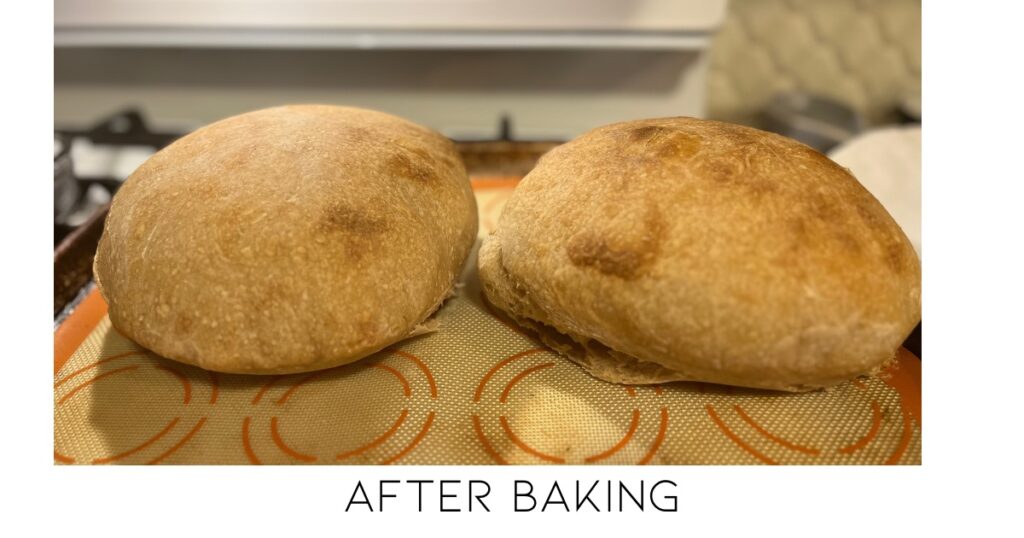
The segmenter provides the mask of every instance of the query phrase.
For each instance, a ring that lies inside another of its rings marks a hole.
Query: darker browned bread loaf
[[[519,185],[504,210],[494,234],[486,239],[479,253],[480,276],[488,299],[521,323],[538,331],[547,344],[578,362],[599,378],[623,383],[655,383],[680,379],[796,391],[828,386],[875,369],[889,359],[920,318],[920,264],[912,246],[888,213],[847,171],[814,150],[788,138],[737,125],[684,117],[625,122],[598,128],[549,152]]]

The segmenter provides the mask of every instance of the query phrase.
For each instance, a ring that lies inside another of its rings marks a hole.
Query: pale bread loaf
[[[451,292],[477,233],[476,205],[464,167],[452,142],[433,131],[388,114],[353,108],[307,105],[260,110],[219,121],[182,138],[149,159],[126,182],[115,196],[95,260],[95,275],[116,329],[160,355],[215,371],[266,374],[314,370],[356,361],[414,333]]]

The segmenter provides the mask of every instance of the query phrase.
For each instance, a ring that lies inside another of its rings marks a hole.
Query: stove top
[[[110,116],[88,129],[55,129],[54,136],[54,246],[58,244],[107,204],[120,185],[141,163],[158,150],[179,137],[182,133],[157,133],[149,129],[141,112],[134,109],[127,109]]]

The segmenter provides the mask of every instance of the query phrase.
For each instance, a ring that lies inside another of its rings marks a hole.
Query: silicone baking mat
[[[778,464],[921,464],[920,360],[901,348],[895,365],[879,376],[860,378],[829,390],[794,395],[695,383],[676,383],[659,386],[624,386],[597,381],[569,361],[549,351],[485,305],[476,276],[474,251],[457,295],[438,312],[439,330],[401,343],[355,364],[313,373],[266,377],[217,374],[157,357],[134,344],[111,327],[102,298],[94,289],[55,333],[54,404],[54,461],[63,464]],[[492,229],[516,179],[474,179],[483,235]]]

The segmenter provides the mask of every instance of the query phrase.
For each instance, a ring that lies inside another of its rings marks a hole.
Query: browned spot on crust
[[[391,229],[391,223],[381,214],[368,213],[365,209],[356,209],[342,202],[326,206],[319,221],[319,230],[328,235],[343,248],[350,259],[355,260],[362,260],[367,253],[379,248],[379,239]]]
[[[340,134],[355,141],[364,141],[368,139],[373,139],[378,137],[381,133],[375,131],[361,126],[356,126],[349,123],[339,123],[338,132]]]
[[[763,142],[762,138],[753,136],[748,130],[734,126],[732,126],[724,131],[724,138],[736,146],[746,146],[755,145]]]
[[[678,130],[655,125],[650,125],[630,129],[626,134],[630,143],[635,144],[648,156],[663,160],[687,160],[701,150],[701,137]]]
[[[891,241],[888,245],[886,251],[886,260],[889,266],[896,272],[902,272],[908,269],[911,265],[906,247],[900,241]]]
[[[731,182],[738,179],[738,168],[734,163],[727,161],[716,160],[707,162],[702,168],[703,176],[719,183],[724,183]]]
[[[826,238],[831,238],[849,254],[854,255],[863,252],[863,243],[856,233],[853,233],[849,226],[850,215],[846,206],[821,194],[816,194],[809,197],[808,203],[809,205],[808,218],[813,219],[807,223],[825,234]],[[816,241],[818,240],[808,236],[798,239],[803,240]]]
[[[810,214],[814,217],[826,223],[840,221],[842,217],[842,211],[835,201],[830,200],[822,195],[815,195],[809,199],[810,207]]]
[[[425,183],[436,182],[437,175],[433,168],[425,163],[430,163],[432,160],[428,153],[419,148],[414,148],[405,150],[414,156],[414,159],[405,153],[400,152],[393,155],[385,164],[385,173],[393,177],[397,177],[409,179]]]
[[[646,269],[656,261],[664,234],[665,224],[656,211],[648,210],[642,229],[634,234],[625,235],[613,233],[605,234],[588,230],[573,236],[567,244],[566,251],[571,262],[578,267],[587,267],[595,269],[604,274],[630,280],[637,278],[643,274]]]
[[[754,294],[747,291],[735,290],[732,294],[735,299],[740,302],[749,305],[754,305],[760,302],[758,297]]]
[[[913,265],[911,249],[899,233],[891,227],[883,210],[872,206],[873,201],[869,194],[854,204],[857,214],[865,225],[873,232],[884,238],[883,255],[888,266],[899,274],[912,270]]]
[[[388,223],[383,217],[370,214],[364,211],[355,209],[344,203],[335,203],[326,207],[320,221],[321,230],[325,232],[340,232],[350,237],[374,237],[388,230]]]
[[[777,191],[779,187],[777,180],[772,178],[770,174],[765,173],[766,169],[772,166],[771,161],[774,157],[755,141],[746,141],[745,134],[724,149],[716,148],[709,150],[718,158],[705,158],[694,167],[696,179],[713,183],[716,189],[731,190],[743,189],[744,194],[763,195]]]
[[[647,141],[656,136],[672,130],[656,125],[648,125],[634,128],[626,132],[632,142],[642,142]]]
[[[175,330],[178,334],[190,334],[193,323],[191,318],[182,314],[178,314],[175,318],[174,324]]]
[[[861,253],[861,242],[855,236],[844,229],[838,229],[835,234],[838,239],[840,244],[851,254]]]
[[[405,147],[404,149],[415,156],[421,161],[432,162],[435,158],[428,152],[420,147]]]
[[[263,296],[270,304],[277,304],[277,301],[283,301],[287,300],[288,292],[285,288],[279,281],[272,279],[263,285]]]
[[[568,255],[573,264],[584,267],[592,267],[605,274],[617,276],[628,280],[636,277],[641,266],[645,264],[644,253],[628,249],[618,249],[614,247],[604,238],[586,234],[574,236],[570,241],[567,248]]]
[[[787,226],[793,236],[795,243],[802,244],[808,236],[807,226],[802,218],[796,217],[798,218],[793,218],[787,219]]]
[[[888,230],[885,221],[876,209],[866,202],[857,201],[854,205],[858,214],[863,222],[871,229],[881,232],[887,232]]]

